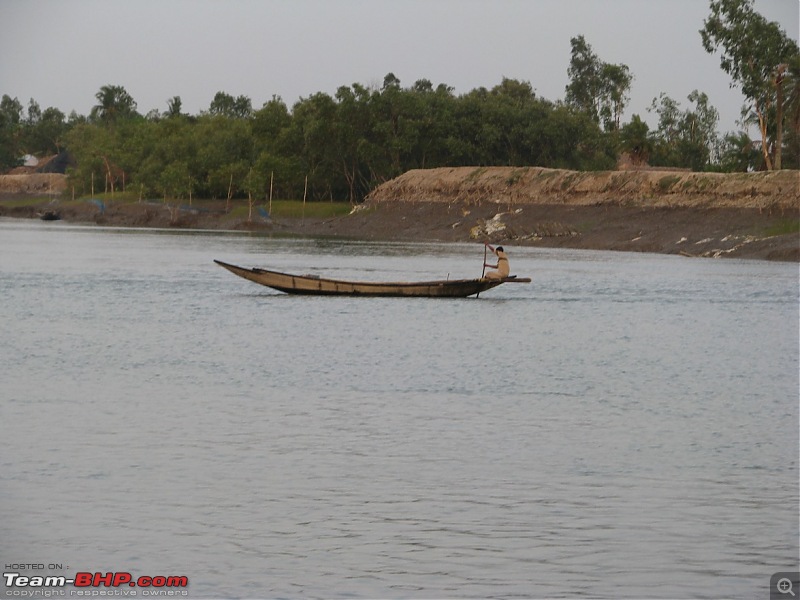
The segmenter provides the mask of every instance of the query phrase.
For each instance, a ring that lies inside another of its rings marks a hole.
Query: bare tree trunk
[[[271,218],[272,208],[273,186],[274,172],[273,170],[271,173],[270,179],[269,196],[269,204],[268,213]]]
[[[114,195],[114,180],[109,163],[107,157],[103,156],[103,160],[105,164],[106,170],[106,187],[110,184],[111,190],[112,200]]]
[[[766,116],[762,113],[757,104],[755,104],[755,108],[758,119],[760,132],[762,141],[762,153],[764,157],[766,169],[769,171],[773,170],[772,162],[770,157],[768,144]]]
[[[302,218],[304,222],[305,214],[305,209],[308,184],[308,177],[306,174],[305,181],[303,198],[302,217]]]
[[[231,174],[229,184],[227,199],[226,206],[226,213],[230,212],[230,206],[232,194],[232,184],[233,174]]]
[[[351,171],[345,159],[343,157],[342,162],[343,168],[343,172],[347,182],[349,189],[349,199],[351,206],[355,206],[355,166],[353,166]]]
[[[782,163],[783,120],[784,107],[783,104],[783,90],[784,72],[787,67],[786,63],[778,66],[775,80],[776,90],[776,142],[774,166],[775,170],[780,170]]]

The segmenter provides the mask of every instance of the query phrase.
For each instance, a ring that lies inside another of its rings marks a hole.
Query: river
[[[233,276],[211,260],[340,278],[402,280],[479,276],[484,253],[481,245],[412,244],[278,238],[252,234],[121,229],[0,219],[0,395],[0,559],[24,575],[124,572],[137,576],[186,576],[190,598],[764,598],[772,573],[798,569],[798,272],[796,264],[638,254],[507,247],[513,273],[534,278],[532,284],[504,285],[469,299],[316,298],[284,295]],[[109,590],[144,593],[145,587]]]

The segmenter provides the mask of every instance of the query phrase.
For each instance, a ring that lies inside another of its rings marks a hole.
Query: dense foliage
[[[798,137],[797,118],[800,111],[800,49],[776,23],[768,21],[753,8],[753,0],[712,0],[710,4],[711,14],[700,31],[704,48],[710,53],[720,51],[720,67],[730,75],[735,85],[739,86],[749,103],[742,113],[746,121],[757,125],[761,136],[760,148],[766,170],[781,169],[784,148],[785,114],[790,112],[790,127],[788,133],[790,138],[789,151],[793,152],[796,165]]]
[[[775,23],[768,23],[752,9],[752,0],[710,0],[711,13],[700,36],[709,53],[722,49],[721,64],[751,103],[744,114],[744,126],[752,116],[762,135],[758,142],[741,132],[720,136],[717,131],[718,115],[703,92],[695,90],[688,95],[689,109],[662,93],[648,109],[658,117],[658,127],[651,131],[638,114],[627,123],[620,122],[634,77],[626,65],[604,63],[581,35],[573,39],[564,101],[553,102],[537,96],[529,82],[505,78],[492,89],[480,88],[457,96],[449,86],[422,79],[407,88],[390,72],[379,88],[355,84],[340,87],[334,96],[319,92],[289,107],[277,96],[255,111],[249,98],[218,92],[207,110],[197,115],[183,114],[180,96],[169,99],[165,112],[138,113],[136,102],[122,86],[103,86],[88,117],[72,114],[68,118],[55,107],[42,111],[33,98],[26,109],[17,99],[4,95],[0,103],[0,172],[17,165],[24,154],[45,155],[69,150],[74,166],[70,173],[76,195],[125,188],[145,197],[265,198],[271,191],[275,197],[360,201],[375,186],[413,168],[472,166],[538,166],[584,170],[610,169],[624,151],[634,163],[699,170],[738,170],[798,168],[800,132],[800,58],[797,47]]]
[[[449,87],[422,80],[405,89],[394,75],[388,74],[379,90],[357,85],[339,87],[334,97],[321,93],[299,100],[291,109],[277,96],[254,111],[249,99],[218,92],[208,110],[196,116],[180,114],[180,98],[171,98],[166,113],[135,114],[135,103],[120,86],[108,86],[97,93],[98,104],[86,119],[74,115],[50,136],[35,136],[45,125],[33,116],[23,120],[21,105],[5,97],[12,115],[17,115],[12,157],[21,153],[53,153],[66,146],[77,164],[71,175],[78,194],[124,187],[148,197],[266,197],[271,184],[275,197],[300,198],[307,191],[309,199],[347,199],[356,203],[378,184],[411,169],[445,166],[534,165],[593,170],[614,167],[616,152],[614,137],[605,134],[591,117],[579,111],[537,97],[529,83],[506,79],[490,90],[482,88],[457,97]]]

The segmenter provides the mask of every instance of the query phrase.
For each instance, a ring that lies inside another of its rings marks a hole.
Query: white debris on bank
[[[358,204],[352,207],[351,211],[350,211],[349,215],[352,215],[362,211],[370,209],[369,208],[369,206],[365,203],[361,203],[363,204]]]
[[[481,223],[471,228],[470,233],[470,237],[473,239],[484,239],[484,238],[496,236],[505,232],[508,226],[502,221],[503,216],[509,213],[498,213],[491,219]]]

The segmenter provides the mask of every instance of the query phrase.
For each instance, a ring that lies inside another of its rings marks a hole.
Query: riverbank
[[[466,167],[410,171],[378,187],[369,197],[366,205],[384,214],[382,220],[393,224],[383,234],[398,237],[428,235],[455,241],[488,239],[498,243],[589,249],[637,251],[712,257],[724,256],[776,260],[800,261],[800,173],[796,171],[721,174],[647,169],[599,172],[578,172],[558,169],[501,167],[482,168]],[[365,219],[363,229],[376,227]]]
[[[234,202],[233,210],[224,202],[196,201],[192,207],[153,202],[64,201],[53,195],[34,202],[19,202],[25,193],[0,193],[0,216],[35,219],[48,211],[66,221],[94,223],[107,226],[250,230],[276,235],[323,236],[373,240],[466,242],[488,240],[497,244],[649,252],[695,256],[800,261],[800,191],[797,171],[747,174],[711,174],[647,170],[589,173],[548,169],[499,167],[419,170],[409,172],[377,188],[366,201],[349,214],[331,218],[270,218],[262,206],[248,212],[245,201]]]

